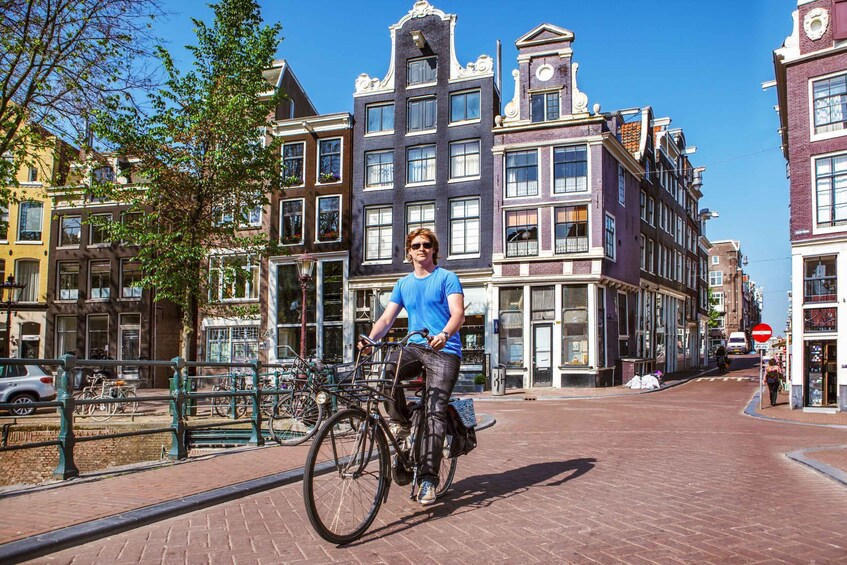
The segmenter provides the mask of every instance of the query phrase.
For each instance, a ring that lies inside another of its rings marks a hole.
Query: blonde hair
[[[427,238],[432,244],[432,254],[433,264],[437,264],[439,245],[436,234],[431,230],[427,228],[418,228],[409,232],[406,237],[405,246],[406,258],[411,261],[410,249],[412,241],[417,237],[421,236]]]

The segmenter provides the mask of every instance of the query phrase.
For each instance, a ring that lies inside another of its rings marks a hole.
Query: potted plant
[[[474,377],[474,392],[483,392],[486,380],[484,374],[479,374]]]
[[[340,180],[339,176],[333,173],[321,173],[319,176],[319,183],[332,183],[336,182]]]

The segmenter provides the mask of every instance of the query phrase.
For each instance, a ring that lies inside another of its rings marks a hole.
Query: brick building
[[[789,169],[790,233],[792,252],[791,335],[790,356],[791,404],[793,408],[847,410],[847,382],[843,376],[847,361],[847,285],[836,282],[847,280],[847,182],[847,60],[847,2],[839,0],[799,0],[793,15],[793,29],[782,46],[773,52],[782,148]]]

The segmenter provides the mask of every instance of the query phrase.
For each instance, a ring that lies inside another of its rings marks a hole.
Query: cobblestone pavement
[[[495,417],[498,425],[479,434],[480,447],[461,460],[452,491],[433,506],[424,508],[408,500],[406,489],[394,486],[374,525],[360,541],[341,548],[324,542],[311,530],[304,509],[300,482],[160,522],[40,558],[36,563],[455,563],[460,562],[587,563],[847,563],[847,490],[839,483],[785,457],[788,452],[815,447],[837,452],[847,441],[845,429],[800,425],[750,417],[742,413],[758,385],[748,374],[735,370],[727,381],[703,378],[654,394],[615,396],[593,400],[552,400],[541,402],[481,402],[477,409]],[[249,465],[249,460],[228,458],[238,465]]]

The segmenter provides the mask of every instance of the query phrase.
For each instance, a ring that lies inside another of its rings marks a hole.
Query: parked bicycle
[[[114,379],[108,371],[101,369],[86,377],[88,385],[74,395],[77,401],[82,400],[87,402],[75,404],[75,414],[85,416],[97,421],[106,421],[116,414],[134,415],[138,408],[136,385],[128,383],[121,379]],[[124,399],[124,402],[103,402],[105,399]]]
[[[336,402],[331,392],[336,383],[334,369],[305,361],[292,352],[293,365],[292,370],[279,379],[277,401],[269,415],[268,426],[271,438],[280,445],[298,445],[310,439],[317,431],[325,417],[336,410]]]
[[[332,392],[346,408],[341,409],[324,423],[317,434],[307,456],[303,484],[306,509],[311,524],[322,538],[336,544],[348,543],[359,538],[367,531],[387,497],[392,477],[401,486],[411,484],[410,498],[415,499],[424,444],[423,439],[428,406],[419,399],[409,404],[413,416],[410,436],[402,441],[396,439],[380,409],[383,402],[392,400],[395,387],[420,389],[425,380],[424,373],[409,381],[401,382],[395,367],[400,365],[400,358],[396,364],[386,362],[390,353],[402,349],[413,335],[428,336],[427,330],[413,331],[399,342],[373,342],[365,336],[360,336],[371,349],[370,355],[360,354],[350,379],[337,385]],[[444,456],[441,463],[436,497],[440,497],[449,489],[455,475],[457,453],[452,449],[453,437],[445,438]]]

